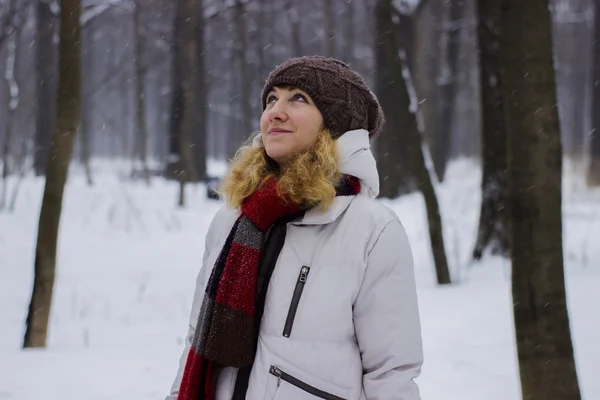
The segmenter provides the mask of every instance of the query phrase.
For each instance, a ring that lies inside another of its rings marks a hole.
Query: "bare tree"
[[[512,263],[512,287],[514,318],[523,399],[539,400],[552,399],[581,399],[580,395],[571,339],[564,281],[561,196],[562,154],[558,114],[553,59],[551,21],[548,0],[539,1],[505,0],[502,7],[501,40],[501,58],[503,90],[507,115],[510,228],[510,244]]]
[[[459,27],[463,4],[463,0],[452,0],[439,6],[439,12],[443,14],[443,32],[440,42],[440,51],[441,59],[439,63],[438,80],[439,89],[438,110],[439,115],[432,157],[437,176],[440,181],[444,181],[446,169],[449,159],[455,107],[458,90],[458,66],[460,47],[460,32]]]
[[[406,88],[403,84],[402,69],[398,55],[399,47],[397,42],[396,27],[393,23],[391,14],[385,14],[394,10],[390,0],[378,0],[374,12],[376,23],[375,35],[376,91],[386,115],[386,122],[382,133],[375,146],[381,178],[380,193],[382,197],[393,198],[405,193],[411,192],[417,189],[411,159],[411,155],[416,149],[406,140],[410,124],[413,118],[409,113],[410,101],[406,93]]]
[[[588,87],[590,80],[593,51],[591,51],[593,32],[591,6],[591,0],[551,0],[553,23],[553,33],[554,41],[553,45],[556,69],[557,90],[559,102],[558,110],[563,144],[563,152],[578,161],[583,158],[588,120],[587,108],[589,110]],[[573,43],[578,43],[574,47]]]
[[[21,91],[20,86],[17,80],[16,66],[21,32],[26,20],[26,12],[27,8],[30,3],[26,1],[10,0],[6,3],[0,4],[0,53],[6,44],[6,61],[4,74],[4,78],[6,82],[6,97],[8,101],[6,113],[6,129],[2,146],[2,189],[0,192],[0,210],[8,205],[8,177],[16,167],[18,160],[15,158],[12,150],[15,139],[13,133],[15,122],[15,117],[21,98]]]
[[[205,29],[204,8],[204,0],[196,0],[196,12],[197,26],[194,37],[194,43],[196,47],[196,54],[195,67],[194,71],[196,88],[195,93],[194,107],[196,112],[196,117],[193,135],[193,158],[195,171],[199,180],[205,179],[207,175],[207,125],[209,90],[209,86],[206,75],[206,48]]]
[[[46,182],[40,215],[35,260],[35,274],[31,300],[29,308],[23,347],[45,347],[47,335],[56,265],[57,241],[64,189],[73,148],[74,141],[80,118],[81,92],[81,81],[80,18],[81,0],[62,0],[60,19],[59,72],[59,84],[57,106],[56,128],[53,134],[46,171]]]
[[[356,47],[355,32],[355,25],[356,21],[355,14],[355,10],[356,4],[350,1],[346,3],[344,14],[345,24],[345,35],[344,41],[345,45],[343,51],[343,57],[346,62],[353,66],[355,61],[354,52]]]
[[[36,115],[36,128],[34,138],[34,170],[37,176],[44,175],[48,156],[51,137],[55,127],[56,109],[57,67],[57,45],[56,40],[58,19],[53,10],[54,7],[58,7],[53,0],[38,0],[37,7],[36,51],[37,59],[37,89],[38,109]]]
[[[592,127],[590,153],[590,162],[587,181],[589,186],[600,186],[600,0],[595,0],[595,7],[594,30],[593,50],[592,54],[593,62],[593,84],[591,116]]]
[[[324,30],[324,54],[329,57],[336,57],[336,48],[335,25],[334,6],[332,0],[325,0],[322,2],[323,8]]]
[[[177,0],[174,20],[174,37],[172,77],[172,102],[170,136],[171,163],[168,167],[170,176],[175,177],[179,182],[179,206],[185,206],[185,183],[190,182],[196,182],[199,178],[195,168],[193,146],[193,138],[197,117],[195,99],[195,93],[197,89],[196,74],[196,64],[197,60],[195,36],[197,25],[196,0]]]
[[[491,0],[478,0],[478,28],[480,79],[482,98],[483,122],[482,149],[483,173],[481,185],[482,196],[479,225],[477,240],[473,253],[473,259],[480,259],[487,248],[492,254],[504,256],[508,255],[508,215],[507,204],[508,200],[507,165],[507,144],[506,129],[504,121],[504,105],[502,95],[502,86],[500,64],[499,31],[501,22],[502,12],[499,2]]]
[[[444,244],[442,224],[439,206],[430,174],[426,166],[421,135],[417,122],[416,113],[416,105],[411,105],[411,98],[405,76],[409,74],[408,67],[403,68],[396,39],[397,28],[392,19],[393,9],[392,0],[378,0],[375,11],[378,24],[376,37],[378,60],[377,70],[381,75],[378,79],[378,92],[383,95],[382,100],[388,100],[381,105],[389,116],[406,135],[401,143],[398,139],[393,144],[398,147],[389,146],[389,140],[383,145],[378,142],[378,152],[383,154],[383,160],[391,161],[401,148],[410,149],[407,154],[416,178],[419,183],[418,187],[424,197],[427,213],[430,239],[438,284],[450,284],[451,281]],[[398,131],[387,131],[381,137],[401,137]],[[383,175],[383,186],[387,177]]]
[[[299,56],[303,55],[303,46],[301,38],[300,27],[300,17],[298,12],[297,7],[294,3],[294,0],[286,0],[285,7],[285,14],[289,23],[291,32],[292,45],[293,51],[294,56]]]
[[[135,6],[133,11],[135,59],[134,58],[135,74],[134,78],[135,88],[134,100],[136,117],[136,142],[135,146],[137,154],[146,184],[150,184],[150,177],[147,162],[148,140],[148,132],[146,118],[146,102],[145,98],[146,68],[143,64],[143,42],[144,38],[142,29],[141,14],[141,0],[136,0]]]
[[[236,36],[235,51],[239,77],[239,88],[243,131],[238,143],[234,144],[236,148],[245,140],[252,130],[253,126],[251,92],[251,75],[248,60],[248,56],[249,46],[247,34],[248,29],[246,20],[247,16],[245,2],[242,0],[236,0],[234,10],[234,21]]]
[[[15,31],[10,37],[8,41],[5,74],[7,93],[7,97],[9,100],[7,114],[6,129],[3,147],[2,156],[3,163],[2,174],[3,187],[1,192],[0,203],[0,210],[8,206],[8,178],[12,171],[14,165],[11,162],[11,147],[13,139],[14,119],[15,113],[19,104],[19,85],[15,76],[15,70],[19,37],[19,32]]]

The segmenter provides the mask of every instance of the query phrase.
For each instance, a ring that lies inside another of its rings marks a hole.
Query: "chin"
[[[286,154],[274,153],[268,153],[267,151],[267,155],[274,161],[279,164],[280,163],[284,160],[286,159]]]
[[[286,149],[280,148],[273,146],[274,147],[267,146],[266,151],[267,155],[272,159],[277,162],[278,162],[284,159],[289,155],[289,151]]]

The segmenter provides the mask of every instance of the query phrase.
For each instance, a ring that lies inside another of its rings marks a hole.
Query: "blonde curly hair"
[[[324,210],[330,207],[335,197],[336,189],[341,177],[338,167],[339,156],[336,142],[331,136],[327,129],[323,129],[318,136],[316,141],[310,148],[294,157],[284,168],[280,168],[278,164],[267,155],[264,147],[253,147],[250,142],[241,147],[236,153],[230,164],[229,169],[222,183],[219,191],[231,207],[239,208],[245,199],[256,190],[262,186],[265,181],[274,178],[278,180],[277,188],[281,196],[289,200],[309,207],[317,206]]]

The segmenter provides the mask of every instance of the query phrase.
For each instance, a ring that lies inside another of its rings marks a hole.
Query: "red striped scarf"
[[[252,365],[256,343],[255,318],[255,295],[257,274],[265,232],[280,218],[300,211],[300,205],[284,200],[277,194],[277,180],[271,180],[245,200],[241,208],[241,213],[230,232],[213,269],[207,285],[195,332],[186,362],[179,392],[178,400],[215,400],[215,384],[219,368],[228,366],[239,368]],[[360,192],[360,184],[358,179],[348,175],[344,175],[336,191],[337,196],[350,196]]]

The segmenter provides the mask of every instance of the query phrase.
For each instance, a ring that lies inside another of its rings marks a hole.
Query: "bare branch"
[[[123,0],[105,0],[103,1],[99,1],[95,3],[87,4],[82,10],[80,18],[80,23],[82,26],[99,16],[111,8],[116,7],[122,8],[128,11],[132,12],[135,6],[134,2]]]

